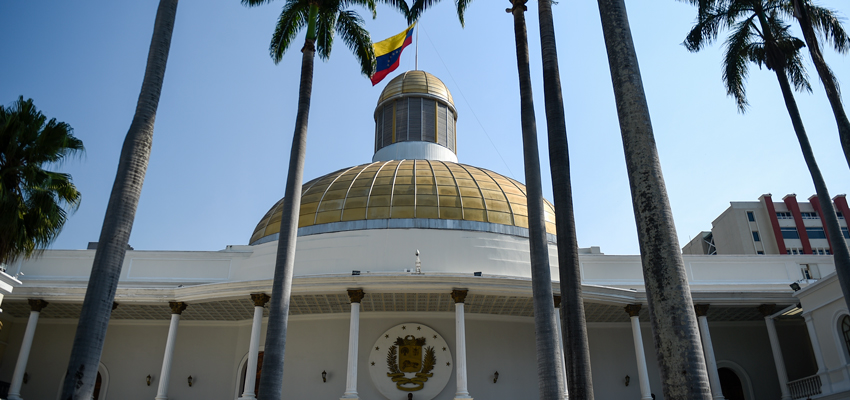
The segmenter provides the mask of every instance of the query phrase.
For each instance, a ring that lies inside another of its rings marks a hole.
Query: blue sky
[[[153,151],[130,243],[138,250],[219,250],[230,244],[246,244],[259,218],[282,196],[296,109],[302,36],[278,66],[268,56],[268,43],[283,1],[248,9],[235,0],[184,0],[180,3],[155,130]],[[746,115],[738,114],[733,100],[726,96],[720,78],[721,42],[698,54],[688,53],[681,44],[695,17],[695,8],[678,1],[628,1],[630,18],[666,181],[681,245],[704,229],[733,201],[753,201],[766,192],[778,198],[794,192],[802,202],[815,193],[773,73],[753,65],[747,87],[751,107]],[[157,1],[104,1],[70,2],[33,0],[0,2],[0,48],[5,59],[0,65],[0,103],[9,104],[21,95],[31,99],[47,115],[69,123],[88,148],[84,157],[63,164],[83,194],[82,206],[70,219],[52,248],[79,249],[98,238],[121,145],[132,118],[144,70]],[[638,247],[614,101],[596,2],[560,2],[554,6],[568,129],[579,246],[600,246],[606,254],[638,254]],[[458,111],[458,145],[460,162],[486,168],[523,181],[517,73],[511,15],[503,11],[510,4],[479,1],[470,5],[463,30],[458,24],[451,1],[440,4],[422,16],[418,66],[442,79],[452,91]],[[383,84],[372,87],[345,46],[338,42],[328,63],[316,61],[305,181],[338,169],[371,161],[374,126],[372,113]],[[813,94],[801,93],[796,97],[821,169],[833,195],[850,191],[850,170],[843,158],[832,114],[813,67],[809,65]],[[546,142],[536,2],[529,2],[527,18],[545,197],[551,199]],[[402,31],[407,26],[400,14],[382,6],[376,20],[366,19],[375,42]],[[850,85],[850,60],[827,50],[826,57],[842,84]],[[391,77],[414,66],[412,45],[402,56],[401,66]],[[819,4],[850,14],[846,0],[820,0]]]

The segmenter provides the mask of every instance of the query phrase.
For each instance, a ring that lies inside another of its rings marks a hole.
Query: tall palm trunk
[[[552,9],[552,0],[538,0],[542,56],[545,105],[547,124],[550,165],[551,170],[558,241],[557,246],[558,250],[560,289],[562,298],[561,309],[563,314],[561,319],[567,376],[567,385],[570,398],[576,400],[590,400],[594,398],[593,392],[591,367],[584,308],[582,298],[581,279],[571,186],[569,155],[563,99],[559,73],[556,40]]]
[[[637,59],[630,31],[624,0],[598,0],[601,19],[615,96],[638,233],[646,291],[655,345],[662,378],[664,398],[682,400],[709,400],[711,396],[696,318],[659,160]]]
[[[834,76],[826,63],[820,50],[818,41],[813,28],[812,23],[806,7],[805,0],[792,0],[795,11],[795,16],[798,20],[802,29],[806,43],[819,76],[834,114],[838,128],[840,141],[843,149],[848,166],[850,166],[850,123],[843,107],[839,90]]]
[[[151,150],[155,117],[161,92],[178,4],[178,0],[160,0],[158,8],[144,77],[134,117],[124,142],[115,179],[105,215],[99,240],[62,390],[62,399],[91,399],[112,307],[139,200]]]
[[[551,275],[543,210],[542,188],[536,126],[532,93],[526,25],[524,16],[526,0],[512,0],[513,7],[505,10],[513,14],[516,45],[517,60],[521,99],[521,116],[527,196],[530,254],[538,370],[539,399],[560,400],[564,391],[564,384],[562,380],[561,359],[557,344],[557,325],[555,321]]]
[[[823,214],[821,217],[826,223],[827,232],[829,236],[833,253],[833,260],[846,303],[850,309],[850,251],[842,233],[834,207],[824,180],[816,161],[803,124],[782,60],[778,51],[771,51],[771,45],[774,41],[772,34],[769,29],[764,11],[761,7],[757,5],[756,10],[765,36],[767,59],[767,66],[774,71],[779,82],[783,97],[806,163],[811,175]]]
[[[285,349],[295,256],[303,173],[307,139],[309,110],[312,90],[315,49],[317,6],[313,5],[310,9],[307,34],[302,53],[302,62],[298,105],[295,128],[291,149],[277,252],[267,328],[263,362],[258,392],[258,400],[279,400],[282,390]]]

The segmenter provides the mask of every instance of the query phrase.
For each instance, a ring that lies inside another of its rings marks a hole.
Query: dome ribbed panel
[[[390,98],[404,94],[428,94],[439,98],[449,103],[454,106],[452,95],[445,85],[440,79],[433,75],[424,71],[418,70],[414,70],[405,72],[391,80],[384,89],[381,94],[378,101],[379,104]]]
[[[339,170],[311,181],[303,185],[298,228],[339,222],[392,219],[433,219],[473,221],[528,228],[528,216],[525,186],[519,182],[491,171],[467,165],[448,162],[423,160],[403,160],[399,161],[376,162]],[[266,237],[279,233],[283,199],[280,199],[263,217],[257,225],[249,242],[254,243]],[[547,233],[556,234],[553,205],[544,199],[544,213]]]

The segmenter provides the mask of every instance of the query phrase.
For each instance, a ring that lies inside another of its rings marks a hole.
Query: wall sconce
[[[798,282],[794,282],[788,286],[791,288],[796,292],[802,289]]]
[[[190,375],[188,378],[188,383],[189,387],[192,387],[193,383],[194,380],[192,376]]]
[[[150,386],[151,384],[152,379],[151,375],[147,375],[146,378],[146,382],[147,386]]]
[[[327,376],[327,372],[323,370],[323,372],[321,374],[323,382],[324,382],[328,381],[326,380]]]
[[[23,378],[23,383],[26,384],[28,382],[29,378],[28,373],[25,372]]]
[[[630,380],[630,376],[628,375],[627,374],[624,380],[625,384],[625,386],[629,386]]]
[[[497,370],[494,374],[494,378],[493,383],[495,384],[497,381],[499,377],[499,374]]]

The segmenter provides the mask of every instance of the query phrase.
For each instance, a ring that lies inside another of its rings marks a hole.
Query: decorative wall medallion
[[[388,400],[407,399],[407,393],[414,393],[415,400],[430,400],[437,396],[445,387],[453,371],[451,351],[443,336],[424,324],[414,323],[404,323],[391,328],[379,336],[369,355],[369,369],[372,380],[376,387]]]

